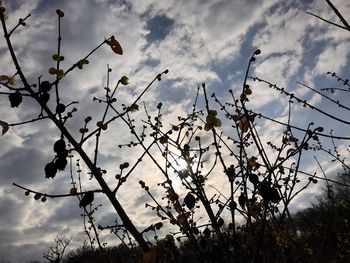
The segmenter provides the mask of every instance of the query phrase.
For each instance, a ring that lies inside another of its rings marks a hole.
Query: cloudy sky
[[[96,0],[58,1],[38,0],[13,0],[4,2],[7,10],[8,27],[12,28],[20,18],[32,13],[25,27],[20,27],[12,36],[13,44],[23,70],[31,84],[37,83],[38,77],[52,81],[47,69],[55,65],[51,57],[57,51],[57,8],[63,10],[61,51],[65,58],[61,66],[65,69],[86,55],[106,38],[114,35],[124,49],[122,57],[113,53],[108,46],[104,46],[94,53],[82,70],[77,70],[63,79],[61,85],[62,99],[66,104],[79,100],[78,111],[67,125],[77,139],[86,116],[93,116],[93,126],[103,115],[103,105],[92,101],[93,97],[103,98],[107,64],[111,69],[110,82],[112,86],[125,74],[130,78],[129,86],[121,86],[116,96],[119,104],[131,102],[159,72],[169,68],[169,73],[163,77],[161,82],[156,82],[142,99],[150,113],[154,113],[159,102],[163,102],[164,124],[176,123],[177,116],[183,116],[191,110],[197,86],[205,81],[209,94],[215,92],[220,99],[227,101],[229,88],[237,95],[242,84],[249,56],[258,48],[262,51],[253,66],[251,75],[262,77],[341,118],[348,118],[348,114],[320,96],[298,85],[297,80],[318,89],[339,87],[339,83],[325,74],[329,71],[336,72],[345,79],[349,77],[350,34],[306,14],[306,10],[334,22],[340,23],[324,0],[292,1],[262,0],[258,1],[242,0],[172,0],[162,1]],[[24,195],[24,191],[11,185],[13,182],[37,191],[53,194],[67,193],[71,187],[69,169],[58,174],[54,180],[45,179],[43,168],[53,157],[52,145],[61,136],[50,121],[42,120],[36,123],[12,127],[0,140],[0,259],[15,262],[23,262],[33,259],[42,260],[42,256],[57,235],[73,237],[71,248],[80,246],[84,239],[80,207],[76,198],[55,199],[42,203]],[[132,177],[118,193],[119,199],[135,223],[140,229],[155,221],[156,215],[143,207],[144,203],[150,201],[137,183],[141,179],[155,188],[158,177],[154,165],[145,158]],[[140,157],[141,151],[136,148],[118,148],[118,144],[127,144],[133,139],[122,122],[117,122],[101,138],[99,165],[108,171],[106,182],[113,184],[120,164],[127,161],[132,164]],[[288,98],[262,84],[253,84],[249,108],[275,119],[286,121],[288,116]],[[350,137],[349,126],[323,117],[319,113],[293,104],[291,123],[304,128],[311,120],[325,127],[325,134],[333,129],[336,135]],[[30,98],[25,98],[19,108],[9,108],[8,95],[0,95],[0,120],[13,124],[37,117],[40,110]],[[102,205],[95,217],[97,224],[112,225],[116,217],[111,208],[102,196],[97,195],[94,205]],[[263,141],[279,141],[283,127],[261,119],[257,126]],[[0,75],[11,75],[15,72],[3,38],[0,38]],[[293,203],[295,209],[306,207],[315,197],[321,186],[315,185]],[[84,190],[98,189],[98,184],[89,179],[82,163],[82,177]],[[350,12],[350,3],[345,0],[332,1],[346,18]],[[329,158],[320,155],[320,160],[329,174],[336,174],[338,167],[329,163]],[[304,170],[310,172],[320,172],[312,162],[312,153],[304,163]],[[101,241],[113,246],[117,242],[105,230],[101,235]],[[349,94],[336,92],[332,95],[334,99],[349,103]],[[340,153],[346,152],[346,141],[337,141]],[[217,188],[224,189],[225,183],[214,179]],[[86,146],[91,155],[94,144],[92,139]],[[140,119],[145,118],[144,112],[137,112],[134,117]],[[73,173],[77,170],[75,164],[78,156],[73,156]],[[229,132],[229,125],[221,128]],[[0,92],[7,92],[2,86]]]

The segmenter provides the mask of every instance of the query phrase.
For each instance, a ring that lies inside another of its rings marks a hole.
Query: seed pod
[[[60,158],[64,159],[68,157],[68,150],[67,149],[63,149],[63,150],[57,153],[57,157]]]
[[[51,85],[49,81],[44,81],[40,83],[39,90],[42,92],[49,92],[51,89]]]
[[[251,183],[254,184],[255,187],[259,182],[259,180],[258,175],[251,173],[250,173],[248,178]]]
[[[12,108],[13,107],[17,107],[21,104],[22,100],[22,96],[20,92],[18,91],[15,92],[10,94],[9,97],[10,103]]]
[[[62,10],[58,9],[57,8],[56,12],[58,16],[62,18],[63,16],[64,18],[64,12]]]
[[[42,196],[38,193],[34,195],[34,199],[37,200],[39,200],[41,197]]]
[[[43,92],[40,96],[40,100],[42,104],[47,104],[47,102],[48,102],[50,98],[50,94],[46,92]]]
[[[229,204],[229,207],[232,209],[230,210],[235,210],[237,207],[237,203],[235,201],[231,201]]]
[[[220,216],[217,222],[217,224],[220,228],[221,227],[224,225],[224,221]]]
[[[206,238],[210,238],[211,232],[209,228],[208,227],[204,229],[206,230],[203,231],[203,233]]]
[[[281,199],[280,195],[277,189],[275,188],[271,188],[270,191],[270,198],[271,202],[276,203],[278,203]]]
[[[269,196],[270,187],[269,184],[265,181],[266,182],[262,182],[259,187],[259,192],[260,196],[264,199],[264,201],[268,202],[270,201]]]
[[[189,193],[185,196],[184,201],[185,204],[190,210],[194,208],[196,200],[194,196],[190,193]]]
[[[93,117],[90,116],[86,117],[84,121],[86,122],[84,123],[87,123],[91,121],[93,119],[91,118]]]
[[[64,140],[65,139],[59,139],[59,140],[55,142],[54,147],[54,151],[57,153],[64,151],[66,148],[66,144]]]
[[[69,193],[72,195],[78,194],[77,193],[77,188],[75,187],[73,187],[71,188]]]
[[[93,202],[94,198],[94,192],[87,192],[83,197],[80,202],[79,206],[82,207],[86,207],[86,206],[91,204]]]
[[[57,168],[55,163],[53,162],[49,162],[51,163],[46,164],[45,168],[45,172],[46,178],[54,178],[57,172]]]
[[[242,192],[238,199],[238,201],[240,205],[243,209],[245,209],[246,199],[246,198],[243,192]]]
[[[59,114],[64,112],[66,108],[67,107],[63,104],[61,103],[57,105],[56,108],[56,113],[58,113]]]
[[[60,157],[56,159],[55,164],[57,168],[59,171],[63,171],[67,165],[67,160],[64,158],[60,158]]]

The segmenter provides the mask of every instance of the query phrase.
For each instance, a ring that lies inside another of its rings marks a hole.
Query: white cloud
[[[345,41],[338,44],[333,45],[323,51],[317,58],[317,63],[313,72],[312,72],[314,76],[321,75],[322,75],[329,71],[332,72],[337,72],[339,75],[347,63],[350,50],[349,45],[349,41]]]
[[[55,64],[51,57],[57,48],[56,7],[66,12],[62,22],[62,51],[65,59],[62,65],[67,68],[85,55],[108,36],[115,35],[125,51],[123,56],[115,55],[106,44],[91,56],[89,65],[66,76],[62,81],[62,102],[67,103],[79,99],[78,112],[66,124],[79,139],[78,131],[84,124],[84,118],[90,114],[93,118],[88,129],[93,130],[103,114],[104,104],[92,103],[92,96],[103,98],[106,78],[106,63],[112,68],[110,83],[112,88],[122,75],[130,76],[130,85],[119,87],[117,94],[118,103],[125,102],[130,103],[160,71],[169,68],[169,73],[155,83],[143,98],[151,115],[155,115],[157,102],[163,101],[163,120],[166,127],[177,122],[177,116],[183,116],[191,109],[197,85],[203,82],[226,85],[236,88],[240,74],[233,74],[229,82],[222,71],[233,72],[227,66],[232,62],[242,58],[245,62],[238,62],[240,69],[246,64],[245,53],[250,53],[251,46],[262,48],[262,55],[258,56],[254,66],[255,74],[265,77],[282,87],[290,85],[289,79],[298,75],[305,61],[310,60],[315,62],[306,73],[315,76],[331,69],[342,70],[347,63],[348,47],[348,37],[338,30],[330,29],[320,21],[305,14],[301,9],[302,3],[286,8],[288,0],[279,5],[278,1],[150,1],[134,1],[126,5],[110,1],[61,1],[53,3],[44,1],[16,1],[17,10],[9,15],[9,22],[14,25],[19,17],[23,17],[32,9],[32,16],[28,22],[29,26],[12,36],[24,70],[29,76],[31,83],[36,83],[39,75],[44,74],[43,79],[53,79],[46,70]],[[43,166],[53,158],[52,143],[61,136],[47,120],[35,123],[19,127],[11,127],[9,132],[1,138],[1,167],[11,175],[2,177],[1,191],[12,191],[11,182],[15,181],[48,193],[67,192],[71,187],[68,173],[60,173],[55,180],[44,180]],[[0,230],[9,241],[7,246],[0,246],[1,252],[8,251],[7,256],[20,246],[27,247],[33,242],[43,251],[58,232],[76,235],[74,242],[77,246],[82,235],[77,200],[67,199],[60,201],[49,200],[45,203],[38,203],[23,196],[17,199],[23,192],[17,188],[14,195],[4,195],[7,201],[17,208],[21,218],[12,221],[13,225]],[[150,184],[158,195],[165,195],[158,192],[157,183],[164,178],[149,158],[145,158],[118,193],[121,202],[137,224],[143,227],[154,221],[157,216],[144,208],[144,200],[150,200],[138,185],[140,179]],[[128,161],[132,166],[144,151],[140,147],[119,149],[117,144],[130,143],[130,130],[117,120],[102,134],[99,164],[109,172],[104,176],[109,185],[114,186],[116,182],[115,175],[121,162]],[[286,121],[286,97],[282,97],[278,92],[256,82],[252,84],[253,93],[248,104],[254,110],[264,110],[266,114],[276,116],[279,121]],[[0,119],[13,122],[38,116],[38,109],[27,99],[19,109],[8,109],[8,96],[2,96],[0,102]],[[175,22],[163,40],[147,43],[146,36],[149,32],[147,21],[157,15],[165,15]],[[263,133],[262,140],[278,144],[283,127],[269,122],[258,121],[257,129]],[[97,216],[98,223],[109,224],[114,212],[100,194],[95,201],[104,204]],[[9,55],[4,53],[4,41],[0,41],[0,74],[11,74],[15,70],[11,65]],[[331,15],[326,6],[318,1],[308,5],[312,10],[324,16]],[[82,176],[86,190],[99,188],[94,180],[90,180],[83,164]],[[227,185],[222,178],[213,176],[210,182],[226,192]],[[93,156],[95,144],[93,139],[85,145],[89,155]],[[10,217],[15,215],[14,208],[0,202]],[[140,119],[147,119],[141,112],[130,115],[141,125]],[[12,260],[22,259],[30,255],[23,251],[22,255],[11,255]],[[350,8],[346,1],[339,1],[340,8],[345,11]],[[325,40],[328,44],[321,49],[311,46]],[[36,254],[29,257],[42,257],[42,251],[30,247]],[[320,103],[320,97],[316,95],[310,98],[313,103]],[[309,46],[301,44],[306,37],[311,41]],[[159,152],[152,148],[158,160],[162,160]],[[309,48],[317,49],[311,56],[308,52]],[[257,30],[255,37],[249,36],[253,29]],[[297,119],[303,121],[311,115],[306,115]],[[231,132],[231,127],[224,126],[223,130]],[[298,95],[310,95],[299,90]],[[277,3],[278,8],[269,8]],[[68,229],[66,221],[72,223]],[[75,155],[72,163],[79,157]],[[208,188],[209,193],[216,192]]]

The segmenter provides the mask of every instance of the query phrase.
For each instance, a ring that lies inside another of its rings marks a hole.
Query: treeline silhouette
[[[336,184],[334,188],[325,188],[322,194],[315,203],[308,208],[301,210],[292,216],[291,220],[285,223],[283,231],[279,233],[269,232],[264,237],[259,257],[259,262],[349,262],[350,254],[350,190],[348,186],[350,182],[350,174],[339,175],[340,184]],[[202,251],[193,249],[192,244],[187,240],[177,243],[173,236],[168,235],[157,243],[158,249],[155,256],[148,261],[143,258],[142,248],[123,245],[92,251],[87,245],[69,253],[61,262],[68,263],[92,262],[99,263],[111,262],[115,263],[120,262],[127,263],[140,262],[175,263],[180,263],[184,262],[195,263],[205,262],[210,263],[223,262],[223,248],[219,246],[215,233],[205,236],[205,234],[199,238]],[[225,224],[223,236],[230,247],[232,262],[251,262],[252,256],[244,242],[248,233],[244,226],[239,227],[234,239],[229,229]],[[253,227],[258,231],[260,227],[258,224]]]

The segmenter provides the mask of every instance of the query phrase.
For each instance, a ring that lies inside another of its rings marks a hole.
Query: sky
[[[129,76],[130,84],[119,88],[117,95],[118,102],[130,103],[159,72],[169,69],[169,73],[163,76],[161,81],[155,83],[142,99],[151,115],[157,112],[156,105],[163,102],[163,121],[169,125],[177,122],[177,116],[185,116],[192,108],[197,86],[206,83],[208,94],[214,93],[223,101],[229,100],[228,93],[229,88],[237,95],[240,91],[249,57],[258,48],[262,51],[253,65],[250,75],[264,78],[341,118],[348,118],[348,113],[318,95],[298,85],[298,81],[318,89],[339,87],[339,83],[330,77],[327,72],[336,72],[345,79],[349,77],[350,33],[330,25],[306,13],[308,11],[339,24],[339,20],[324,0],[293,1],[262,0],[258,1],[242,0],[169,0],[165,1],[89,0],[66,1],[28,0],[3,1],[7,9],[8,27],[13,28],[19,18],[31,13],[26,26],[18,28],[12,36],[13,45],[22,68],[30,83],[37,83],[38,76],[50,81],[54,78],[46,72],[55,64],[51,57],[57,51],[57,7],[64,12],[61,28],[62,34],[61,51],[65,58],[61,65],[66,68],[81,59],[105,39],[114,35],[121,45],[124,52],[122,56],[114,54],[107,45],[99,49],[89,58],[89,64],[67,76],[61,81],[62,99],[67,104],[73,101],[79,101],[77,114],[66,125],[78,139],[86,116],[92,116],[94,124],[103,114],[103,105],[93,101],[93,97],[103,98],[106,81],[107,64],[111,68],[110,83],[115,83],[124,75]],[[67,198],[48,200],[44,203],[24,195],[24,191],[11,185],[15,183],[36,191],[53,194],[67,193],[71,187],[69,169],[59,173],[54,180],[45,180],[44,167],[53,157],[52,145],[61,136],[52,123],[46,120],[13,127],[0,138],[0,261],[25,262],[32,260],[44,261],[42,257],[57,235],[73,237],[69,250],[79,247],[84,239],[81,212],[76,198]],[[155,213],[144,207],[145,202],[152,202],[140,188],[137,182],[142,179],[156,192],[160,173],[146,157],[132,177],[118,192],[119,199],[139,230],[146,227],[156,219]],[[129,131],[122,122],[116,122],[101,138],[98,164],[108,171],[106,177],[107,183],[115,183],[114,175],[119,172],[118,165],[124,162],[135,163],[142,152],[137,148],[119,148],[118,144],[127,144],[133,139]],[[282,122],[288,119],[288,98],[260,83],[253,83],[249,108]],[[304,127],[311,121],[325,128],[324,134],[333,131],[338,136],[350,136],[349,126],[324,117],[312,110],[293,104],[291,122],[297,126]],[[9,108],[8,96],[1,94],[0,99],[0,120],[10,123],[16,123],[37,117],[40,110],[30,98],[25,98],[19,108]],[[283,127],[260,118],[256,126],[263,142],[279,142]],[[96,194],[94,205],[102,204],[95,216],[96,224],[111,225],[117,217],[102,195]],[[312,186],[293,202],[294,211],[308,206],[320,192],[323,185],[318,184]],[[0,38],[0,74],[10,75],[15,72],[4,38]],[[340,166],[330,162],[328,157],[320,155],[319,159],[328,175],[335,176]],[[99,189],[94,179],[90,179],[82,162],[82,178],[84,189]],[[333,0],[334,4],[346,18],[350,11],[350,3],[345,0]],[[303,169],[311,173],[320,171],[315,164],[312,153],[303,163]],[[101,241],[113,245],[118,244],[113,235],[104,230],[101,234]],[[336,92],[331,97],[345,103],[349,102],[349,94]],[[218,177],[209,182],[225,191],[225,182]],[[347,141],[336,141],[340,154],[346,154]],[[91,155],[94,145],[94,139],[86,143],[86,149]],[[145,119],[144,111],[135,113],[135,119]],[[78,156],[73,156],[73,173],[77,170],[75,164]],[[223,124],[222,130],[229,132],[230,126]],[[0,92],[6,92],[2,86]]]

